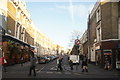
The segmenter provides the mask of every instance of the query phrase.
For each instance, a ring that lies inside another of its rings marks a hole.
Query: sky
[[[49,38],[57,44],[66,48],[70,48],[70,42],[72,34],[72,32],[77,31],[82,35],[87,28],[87,24],[88,16],[93,7],[95,3],[95,1],[93,2],[74,2],[68,1],[70,2],[27,2],[27,8],[31,15],[31,18],[33,22],[40,31],[45,34],[49,36]]]

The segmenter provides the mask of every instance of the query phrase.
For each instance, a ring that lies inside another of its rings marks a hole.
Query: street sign
[[[80,44],[80,40],[78,39],[75,40],[75,45],[79,45]]]

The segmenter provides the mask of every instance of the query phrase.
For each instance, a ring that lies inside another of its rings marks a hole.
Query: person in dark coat
[[[84,56],[84,58],[82,62],[82,71],[83,73],[86,69],[86,72],[88,72],[88,62],[86,61],[88,61],[86,56]]]
[[[69,60],[69,64],[72,71],[73,69],[73,61],[71,60]]]
[[[60,71],[63,70],[62,67],[62,62],[63,58],[61,57],[60,56],[57,60],[57,62],[58,68],[57,66],[57,71],[60,70]]]
[[[33,71],[34,72],[34,76],[36,76],[36,70],[35,72],[36,62],[36,58],[34,57],[34,53],[31,48],[30,52],[31,56],[30,61],[30,67],[29,72],[29,76],[31,76],[31,72]]]

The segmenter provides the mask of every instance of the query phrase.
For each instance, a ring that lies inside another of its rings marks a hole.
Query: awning
[[[2,35],[2,39],[3,41],[7,41],[10,40],[21,44],[24,45],[31,46],[29,44],[18,39],[10,35]]]

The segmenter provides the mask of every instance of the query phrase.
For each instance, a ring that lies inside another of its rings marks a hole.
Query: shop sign
[[[112,53],[104,53],[104,55],[112,55]]]
[[[110,50],[103,50],[104,55],[112,55],[112,51]]]

